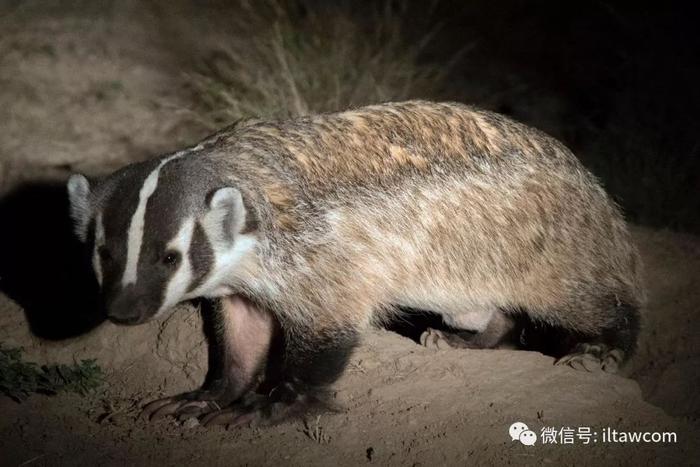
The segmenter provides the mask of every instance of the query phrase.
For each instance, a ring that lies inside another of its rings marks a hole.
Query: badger
[[[457,103],[409,101],[281,120],[242,120],[189,148],[128,166],[94,182],[77,173],[67,183],[74,229],[88,249],[109,320],[131,326],[168,315],[178,303],[198,299],[217,325],[213,339],[217,358],[210,361],[210,373],[201,389],[148,403],[143,410],[146,417],[199,417],[202,424],[270,423],[303,413],[326,402],[329,388],[342,373],[363,331],[412,308],[437,313],[454,332],[428,328],[419,341],[429,347],[491,348],[510,332],[515,314],[569,331],[571,338],[567,351],[556,363],[586,370],[617,371],[635,350],[645,298],[640,260],[620,211],[595,178],[566,147],[552,137],[498,114]]]

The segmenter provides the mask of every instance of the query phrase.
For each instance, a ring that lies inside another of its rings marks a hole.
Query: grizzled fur
[[[112,300],[124,300],[131,314],[124,322],[141,322],[185,299],[239,295],[274,316],[286,338],[285,361],[308,363],[295,379],[323,385],[336,378],[359,332],[406,307],[437,312],[452,327],[484,332],[496,313],[524,310],[532,319],[559,326],[584,337],[574,353],[593,354],[603,362],[612,354],[614,368],[634,351],[644,295],[640,261],[618,208],[570,151],[553,138],[497,114],[457,104],[415,101],[371,106],[343,112],[278,121],[242,121],[183,152],[123,169],[91,189],[83,178],[69,184],[78,234],[104,243],[95,248],[95,268]],[[128,275],[128,231],[137,232],[140,224],[133,220],[141,199],[143,237]],[[331,373],[319,374],[326,347],[342,357]],[[227,240],[235,247],[227,267],[217,263],[216,259]],[[167,259],[168,248],[187,259],[188,274]],[[151,195],[142,186],[158,167],[156,187]],[[124,299],[123,288],[139,291]],[[168,266],[153,267],[162,256]],[[168,284],[179,274],[181,285]]]
[[[589,172],[557,140],[498,115],[458,105],[410,102],[369,107],[342,113],[302,118],[285,122],[253,122],[232,128],[217,144],[208,161],[218,166],[247,196],[258,223],[257,234],[263,239],[254,271],[244,283],[245,291],[279,312],[289,323],[307,324],[316,329],[352,327],[357,330],[397,304],[436,311],[456,317],[475,307],[525,308],[535,317],[586,333],[596,333],[618,321],[613,310],[617,302],[639,307],[644,301],[640,261],[618,209]]]

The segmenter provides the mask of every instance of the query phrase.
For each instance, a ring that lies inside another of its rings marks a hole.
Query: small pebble
[[[196,418],[192,417],[185,420],[182,425],[184,427],[190,429],[200,426],[199,420]]]

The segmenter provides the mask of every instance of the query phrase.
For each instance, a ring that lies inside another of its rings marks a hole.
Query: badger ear
[[[87,233],[90,215],[89,197],[90,191],[90,186],[86,177],[79,174],[74,174],[69,179],[67,183],[67,188],[70,206],[70,216],[74,224],[74,230],[79,239],[84,242],[87,237]]]
[[[203,223],[211,241],[215,243],[219,242],[232,243],[236,235],[240,234],[245,229],[247,212],[241,193],[238,189],[231,187],[224,187],[216,190],[210,194],[208,205],[208,211],[204,217]]]

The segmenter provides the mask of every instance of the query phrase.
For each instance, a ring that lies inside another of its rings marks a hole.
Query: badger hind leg
[[[621,302],[615,297],[612,309],[612,319],[602,326],[598,334],[577,334],[577,338],[567,354],[557,360],[554,364],[561,365],[566,365],[579,370],[590,371],[601,370],[611,373],[617,373],[623,364],[629,359],[636,349],[637,342],[640,326],[640,314],[638,308],[627,303]]]
[[[479,327],[483,329],[458,329],[450,331],[427,328],[420,337],[420,344],[428,348],[441,349],[451,348],[458,349],[486,349],[495,348],[511,341],[515,330],[515,320],[499,310],[494,310],[485,324]],[[449,320],[452,326],[470,326],[466,323],[461,323],[457,320]]]

